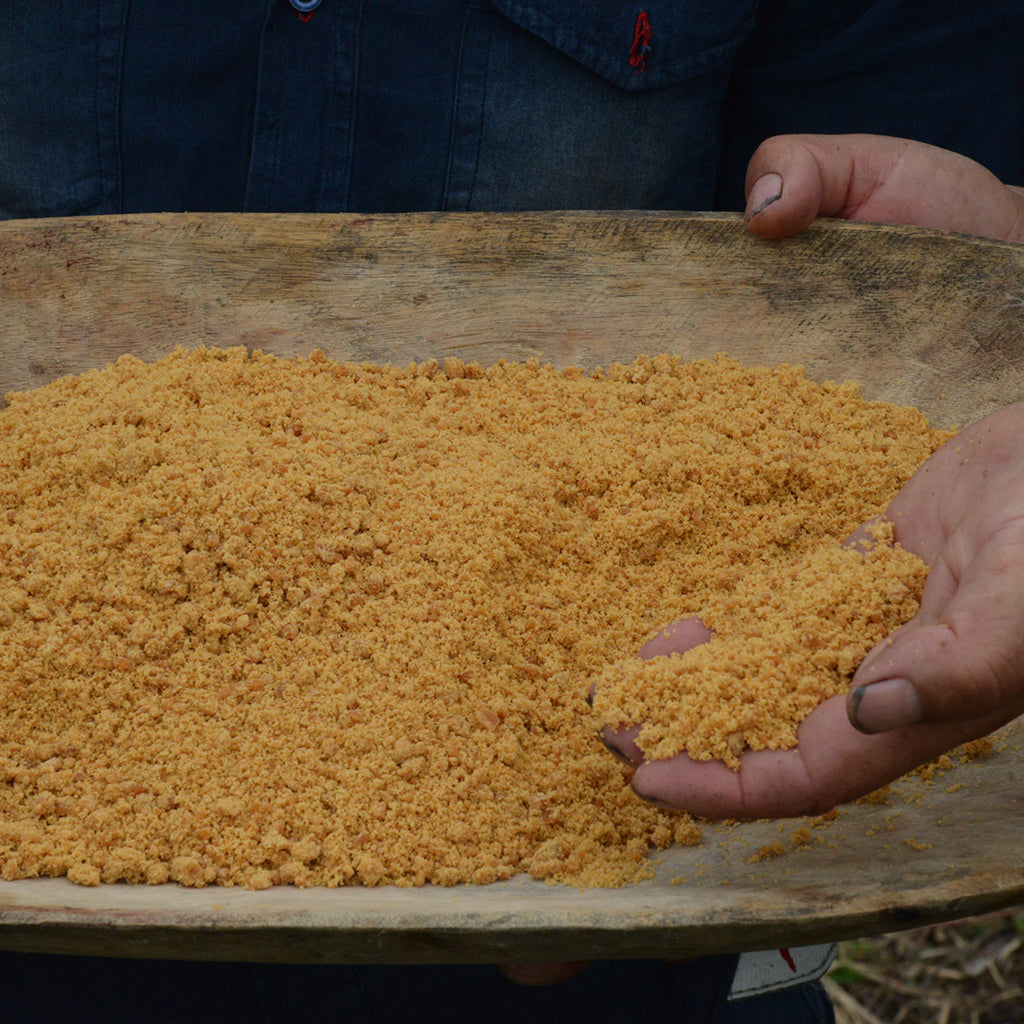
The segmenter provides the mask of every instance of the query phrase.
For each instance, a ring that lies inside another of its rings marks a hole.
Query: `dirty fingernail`
[[[638,788],[634,780],[630,785],[635,795],[650,805],[666,811],[678,811],[679,808],[657,797],[647,795]]]
[[[622,749],[609,739],[608,732],[605,728],[598,732],[598,737],[600,741],[608,751],[616,757],[622,763],[635,768],[641,763],[642,759],[636,759],[632,754],[632,750],[628,752]],[[633,749],[633,743],[629,746]]]
[[[885,680],[859,687],[851,692],[848,699],[848,711],[851,722],[860,731],[870,734],[885,732],[919,723],[924,719],[924,708],[916,691],[908,680],[898,678]]]
[[[769,172],[757,179],[754,183],[748,196],[744,220],[748,221],[781,198],[783,182],[780,174]]]

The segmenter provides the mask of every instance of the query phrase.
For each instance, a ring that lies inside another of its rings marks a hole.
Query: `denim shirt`
[[[1024,0],[650,0],[646,4],[616,0],[325,0],[304,16],[287,0],[35,0],[8,13],[0,37],[0,218],[173,210],[381,211],[577,208],[740,208],[745,163],[761,138],[784,131],[866,131],[909,136],[967,153],[1010,182],[1022,181]]]

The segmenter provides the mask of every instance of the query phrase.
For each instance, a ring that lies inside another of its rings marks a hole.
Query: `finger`
[[[844,547],[851,548],[865,555],[879,543],[877,531],[885,522],[884,516],[875,516],[864,523],[850,534],[843,543]]]
[[[807,228],[817,216],[841,216],[848,207],[859,159],[886,164],[893,140],[869,136],[821,136],[793,135],[770,138],[760,145],[749,163],[747,173],[747,205],[744,219],[750,232],[764,238],[776,238],[798,233]],[[873,171],[869,180],[878,181]]]
[[[668,624],[641,647],[637,657],[648,659],[675,653],[682,653],[709,640],[712,633],[696,618],[683,618]],[[621,729],[604,728],[599,736],[608,750],[625,763],[635,766],[644,761],[644,755],[636,741],[640,731],[639,726],[631,726]]]
[[[1024,704],[1024,638],[1019,627],[1024,618],[1024,599],[1019,582],[1024,560],[1024,524],[1012,521],[984,545],[958,581],[948,558],[933,567],[918,616],[868,655],[854,676],[848,705],[852,723],[867,731],[880,732],[920,722],[947,722],[994,714]]]
[[[504,976],[516,984],[533,987],[545,986],[560,983],[573,977],[589,965],[589,961],[571,962],[524,963],[500,965],[499,969]]]
[[[911,140],[869,135],[793,135],[772,137],[761,144],[748,165],[746,188],[748,198],[745,219],[749,231],[763,238],[777,238],[803,231],[817,215],[880,223],[907,224],[1012,240],[1024,236],[1024,193],[1007,187],[981,165],[959,154]]]
[[[625,764],[635,767],[644,760],[644,753],[636,742],[640,731],[640,726],[631,726],[621,729],[614,729],[610,727],[603,728],[600,733],[600,740],[612,754]]]
[[[973,550],[989,539],[976,531],[988,531],[1024,513],[1024,455],[1020,442],[1024,425],[1024,402],[1001,408],[957,433],[921,465],[892,501],[883,515],[892,523],[896,541],[932,565],[942,554],[953,564],[966,568],[973,556]],[[973,522],[972,532],[965,528]]]
[[[941,551],[929,569],[917,614],[875,645],[865,656],[858,667],[851,682],[851,694],[864,685],[869,685],[890,676],[893,664],[893,649],[897,641],[913,631],[939,626],[946,630],[944,617],[960,583],[955,570]],[[916,723],[908,721],[901,724],[907,725]]]
[[[846,716],[844,697],[837,697],[823,703],[799,727],[797,748],[783,751],[749,751],[743,754],[738,772],[717,761],[696,762],[683,755],[670,760],[645,763],[636,769],[632,784],[635,792],[644,799],[710,819],[742,819],[817,815],[886,785],[913,768],[966,741],[985,735],[1010,719],[1002,716],[935,725],[924,725],[877,735],[866,735],[852,728]]]
[[[711,639],[711,632],[698,618],[682,618],[667,625],[641,647],[638,653],[638,658],[647,659],[675,653],[682,653]]]

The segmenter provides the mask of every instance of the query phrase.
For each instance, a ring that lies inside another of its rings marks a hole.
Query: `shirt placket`
[[[351,174],[355,100],[357,84],[362,0],[270,0],[261,40],[251,153],[245,204],[247,210],[303,211],[345,209]]]

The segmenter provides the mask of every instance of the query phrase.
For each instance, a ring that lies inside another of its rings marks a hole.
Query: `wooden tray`
[[[939,426],[958,426],[1024,394],[1024,247],[920,230],[822,223],[800,238],[768,244],[751,239],[732,215],[556,214],[528,215],[170,215],[0,223],[0,391],[22,389],[105,363],[125,352],[153,359],[177,345],[243,345],[288,355],[322,349],[334,358],[398,362],[452,355],[486,364],[503,357],[592,366],[665,351],[696,358],[723,351],[751,363],[801,362],[816,379],[857,379],[868,396],[922,407]],[[115,955],[326,962],[469,962],[697,954],[803,944],[913,926],[999,908],[1024,898],[1019,852],[1024,844],[1024,731],[1012,725],[1002,734],[996,754],[932,779],[903,781],[889,802],[846,807],[836,822],[810,827],[811,841],[796,849],[789,840],[801,821],[710,827],[705,845],[661,855],[655,880],[622,889],[580,891],[521,878],[486,887],[269,890],[113,886],[85,889],[58,878],[0,883],[0,948]],[[757,850],[779,841],[787,853],[757,862]]]

